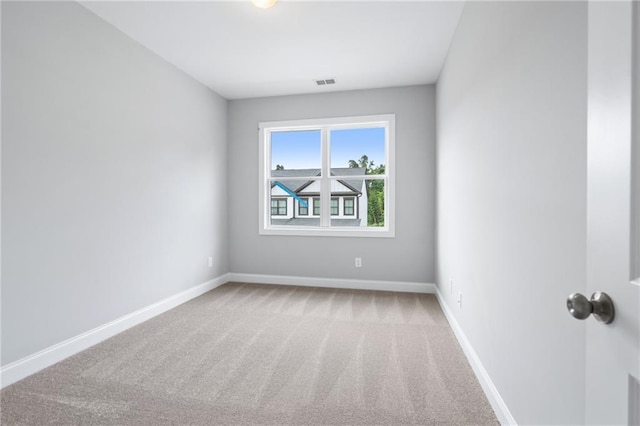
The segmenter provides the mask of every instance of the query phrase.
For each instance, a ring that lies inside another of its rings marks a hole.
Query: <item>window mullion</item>
[[[321,131],[322,162],[321,183],[321,192],[320,196],[321,212],[320,223],[321,227],[329,227],[331,218],[330,213],[330,197],[331,182],[329,178],[330,174],[330,147],[329,132],[327,128],[323,127]]]

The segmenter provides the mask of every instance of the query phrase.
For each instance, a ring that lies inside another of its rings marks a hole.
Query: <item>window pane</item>
[[[361,168],[366,170],[366,174],[385,174],[385,160],[386,156],[385,147],[385,127],[376,127],[374,128],[346,129],[334,130],[330,131],[331,151],[331,171],[333,175],[350,175],[349,171],[344,169],[356,169]]]
[[[320,198],[318,197],[314,197],[313,200],[313,215],[315,216],[319,216],[320,214]]]
[[[272,176],[289,176],[293,175],[302,176],[315,176],[320,173],[321,161],[321,130],[311,130],[309,131],[283,131],[271,133],[271,164]],[[277,171],[289,171],[289,173],[273,173]]]
[[[296,203],[298,206],[298,212],[299,216],[308,216],[309,212],[309,198],[305,197],[306,198],[302,198]]]
[[[383,227],[385,224],[385,213],[384,209],[385,203],[385,187],[384,180],[367,179],[366,182],[366,207],[367,227]],[[362,199],[360,202],[363,203]]]
[[[355,199],[353,198],[344,198],[344,215],[347,216],[354,216]]]
[[[338,197],[332,197],[331,220],[331,226],[342,227],[367,227],[367,211],[365,206],[360,210],[355,207],[362,200],[366,200],[366,195],[360,195],[359,197],[347,196],[342,195]],[[363,188],[365,184],[363,180],[362,184]]]
[[[313,207],[313,197],[309,196],[319,194],[320,181],[316,179],[302,180],[275,180],[271,180],[270,209],[269,221],[270,225],[305,227],[309,226],[314,227],[320,226],[319,214],[315,217],[311,214]]]
[[[286,216],[287,214],[287,199],[279,198],[272,198],[271,201],[271,215],[274,216]]]

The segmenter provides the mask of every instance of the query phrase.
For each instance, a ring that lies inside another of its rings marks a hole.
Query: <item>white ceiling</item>
[[[138,1],[108,2],[82,1],[84,6],[151,50],[228,99],[233,99],[436,83],[463,7],[463,2],[443,1],[384,2],[380,1],[339,2],[329,1],[281,1],[270,9],[258,9],[247,0],[229,1],[165,1],[155,2]],[[336,78],[336,85],[316,86],[314,79]]]

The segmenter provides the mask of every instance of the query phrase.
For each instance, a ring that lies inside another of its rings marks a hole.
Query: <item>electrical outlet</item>
[[[462,292],[459,292],[458,295],[457,303],[458,303],[460,310],[462,307]]]
[[[213,257],[209,257],[208,260],[208,266],[209,268],[213,267]]]
[[[362,267],[362,258],[358,257],[356,257],[355,260],[355,267],[358,268]]]

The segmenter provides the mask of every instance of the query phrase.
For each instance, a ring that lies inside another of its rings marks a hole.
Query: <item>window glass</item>
[[[334,197],[331,200],[331,215],[338,215],[339,213],[339,199]]]
[[[370,128],[356,128],[331,130],[330,134],[331,158],[331,171],[333,175],[341,175],[344,168],[364,168],[367,174],[384,174],[385,170],[386,157],[385,142],[385,128],[381,127],[372,127]]]
[[[309,198],[301,198],[298,202],[298,212],[300,216],[306,216],[310,213],[308,213],[309,209]]]
[[[383,227],[385,224],[385,187],[384,180],[366,180],[366,200],[367,206],[366,210],[367,214],[367,227]]]
[[[308,130],[306,131],[277,131],[271,133],[271,171],[290,170],[300,170],[307,169],[312,177],[321,172],[321,130]],[[272,174],[272,176],[282,176],[283,174]]]
[[[353,216],[354,214],[355,200],[354,198],[345,198],[344,201],[344,215],[347,216]]]
[[[277,198],[273,198],[271,201],[271,215],[274,216],[282,216],[287,215],[287,200],[285,199]]]

